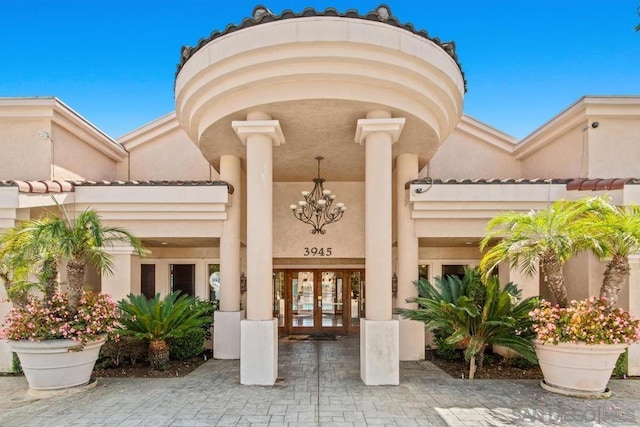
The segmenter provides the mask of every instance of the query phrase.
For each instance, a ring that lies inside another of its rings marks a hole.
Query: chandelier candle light
[[[314,158],[318,161],[318,177],[313,179],[314,187],[312,191],[302,191],[301,193],[304,199],[295,204],[290,205],[292,212],[297,219],[312,226],[311,234],[325,234],[324,226],[339,221],[343,216],[347,208],[343,203],[336,203],[332,209],[332,204],[336,197],[330,190],[322,188],[325,179],[320,177],[320,162],[324,158],[319,156]]]

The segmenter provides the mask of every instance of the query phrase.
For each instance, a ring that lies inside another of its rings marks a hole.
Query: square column
[[[7,373],[12,372],[13,362],[12,352],[7,340],[0,340],[0,372]],[[3,324],[5,316],[12,309],[12,303],[8,302],[4,284],[0,279],[0,325]]]
[[[241,343],[240,348],[241,370],[241,383],[247,385],[273,385],[277,378],[277,320],[273,318],[272,306],[273,298],[272,280],[273,213],[272,203],[273,191],[273,145],[279,146],[285,142],[279,122],[271,119],[267,113],[253,112],[248,114],[247,121],[233,121],[232,126],[236,134],[246,146],[247,152],[247,318],[241,322]]]
[[[367,118],[358,120],[355,140],[357,144],[365,145],[365,240],[366,296],[366,319],[361,326],[361,378],[366,385],[397,385],[399,381],[398,336],[398,321],[392,319],[392,292],[391,288],[392,270],[392,145],[398,139],[405,121],[405,118],[392,118],[388,111],[379,110],[368,113]],[[395,351],[389,350],[395,347]]]
[[[628,310],[637,315],[640,313],[640,255],[629,255],[630,275],[627,288],[629,305]],[[636,344],[629,345],[628,352],[628,375],[633,376],[640,376],[640,344]]]
[[[230,202],[227,208],[227,219],[223,222],[220,244],[220,309],[214,313],[214,330],[213,343],[214,359],[240,359],[240,322],[244,317],[244,313],[240,311],[240,276],[241,272],[240,265],[241,203],[242,198],[241,165],[240,157],[233,155],[222,155],[220,159],[220,178],[232,186],[234,190],[230,197]]]
[[[414,225],[411,215],[411,206],[406,195],[405,184],[418,178],[419,174],[418,155],[411,153],[399,154],[396,161],[396,208],[398,259],[397,274],[398,280],[397,307],[412,309],[418,308],[416,303],[407,303],[405,299],[417,297],[419,292],[412,282],[418,279],[419,243],[414,229]],[[399,336],[400,342],[399,355],[400,361],[417,360],[425,360],[425,328],[423,322],[399,318]]]
[[[518,286],[518,288],[522,290],[522,298],[527,298],[541,295],[540,294],[540,280],[539,269],[530,275],[521,271],[520,269],[511,267],[508,260],[499,264],[498,269],[500,282],[503,287],[507,282],[512,282]]]
[[[124,298],[131,293],[137,295],[141,293],[141,273],[140,260],[135,250],[131,247],[111,247],[104,250],[112,257],[113,265],[113,274],[107,275],[103,274],[101,278],[101,292],[109,294],[114,301],[118,301]]]

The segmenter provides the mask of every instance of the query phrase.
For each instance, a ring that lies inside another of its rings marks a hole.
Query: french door
[[[327,269],[317,270],[300,270],[284,270],[274,272],[274,316],[279,318],[280,333],[285,334],[307,334],[330,333],[340,334],[355,333],[359,330],[360,317],[364,317],[364,270],[337,270]]]

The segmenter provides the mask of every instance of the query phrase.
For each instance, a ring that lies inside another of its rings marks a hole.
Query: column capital
[[[285,139],[279,122],[278,120],[249,120],[245,121],[232,121],[232,128],[244,145],[246,145],[248,137],[255,135],[263,135],[269,137],[273,142],[274,146],[278,146],[285,143]]]
[[[366,119],[359,119],[357,122],[357,126],[355,138],[355,142],[360,145],[363,145],[369,135],[376,133],[386,133],[391,137],[392,143],[395,143],[399,138],[405,123],[405,118],[368,118]]]

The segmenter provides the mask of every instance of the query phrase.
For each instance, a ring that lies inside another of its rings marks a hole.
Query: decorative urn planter
[[[87,342],[83,347],[78,341],[61,339],[57,340],[33,341],[10,341],[11,348],[19,357],[22,369],[29,385],[29,393],[36,396],[45,397],[49,391],[53,395],[82,389],[90,383],[91,375],[101,347],[105,341],[104,337]]]
[[[611,393],[606,387],[619,356],[629,346],[625,343],[619,344],[554,343],[535,341],[534,345],[536,353],[544,378],[540,385],[545,389],[555,393],[578,397],[590,397],[594,398],[609,397]]]

